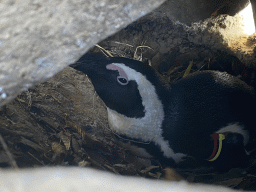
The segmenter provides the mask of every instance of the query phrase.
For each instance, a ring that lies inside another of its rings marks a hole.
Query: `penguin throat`
[[[126,136],[132,139],[137,139],[142,141],[143,142],[149,142],[154,141],[161,137],[162,137],[162,131],[161,127],[162,121],[161,112],[157,113],[157,110],[151,111],[150,112],[150,113],[146,111],[145,116],[141,118],[131,118],[117,112],[108,108],[107,107],[109,125],[112,130],[118,134],[121,134]]]

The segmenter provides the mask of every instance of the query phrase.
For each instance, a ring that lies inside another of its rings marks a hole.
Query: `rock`
[[[168,0],[161,6],[157,9],[156,8],[155,14],[158,14],[160,12],[165,12],[167,17],[171,19],[178,20],[178,21],[187,25],[191,25],[191,23],[196,22],[202,21],[212,16],[217,16],[221,14],[227,14],[233,16],[247,6],[249,2],[249,0],[224,0],[220,1],[206,0],[192,0],[180,1]]]
[[[42,82],[51,77],[68,65],[75,61],[91,47],[101,40],[123,28],[133,21],[149,12],[161,4],[165,0],[150,0],[146,1],[140,0],[120,0],[97,0],[93,1],[87,0],[86,1],[76,0],[69,1],[67,0],[61,1],[41,0],[26,0],[20,1],[10,0],[0,1],[0,93],[0,106],[5,104],[12,99],[19,93],[38,83]]]

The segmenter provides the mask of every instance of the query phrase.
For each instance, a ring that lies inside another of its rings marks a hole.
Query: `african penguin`
[[[126,145],[136,149],[139,156],[147,158],[155,158],[161,162],[164,166],[179,166],[185,158],[200,159],[213,166],[223,170],[227,170],[233,167],[240,167],[246,164],[248,157],[246,149],[250,136],[250,130],[254,128],[253,118],[255,114],[254,109],[255,104],[250,87],[240,80],[224,72],[212,71],[204,71],[194,73],[170,85],[170,89],[167,89],[160,81],[153,70],[149,65],[132,59],[116,57],[105,57],[98,53],[87,53],[80,58],[72,67],[88,75],[92,82],[96,91],[107,107],[109,125],[112,130],[123,139]]]

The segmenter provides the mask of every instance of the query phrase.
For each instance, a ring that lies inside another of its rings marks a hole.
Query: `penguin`
[[[90,79],[96,91],[99,96],[107,106],[108,120],[110,128],[127,147],[140,157],[156,159],[160,162],[162,166],[177,167],[182,166],[188,159],[195,160],[199,160],[219,170],[228,170],[235,167],[245,167],[248,162],[249,153],[247,148],[251,135],[251,131],[255,126],[253,118],[255,115],[255,100],[253,96],[253,91],[249,86],[239,79],[224,72],[214,71],[200,71],[193,73],[178,81],[170,84],[170,88],[166,88],[159,79],[153,69],[149,65],[136,60],[120,57],[106,57],[98,53],[86,53],[76,62],[70,66],[77,70],[86,74]]]

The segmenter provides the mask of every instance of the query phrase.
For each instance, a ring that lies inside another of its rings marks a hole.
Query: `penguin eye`
[[[128,83],[128,79],[126,77],[122,76],[118,76],[117,78],[117,82],[122,85],[127,85]]]

